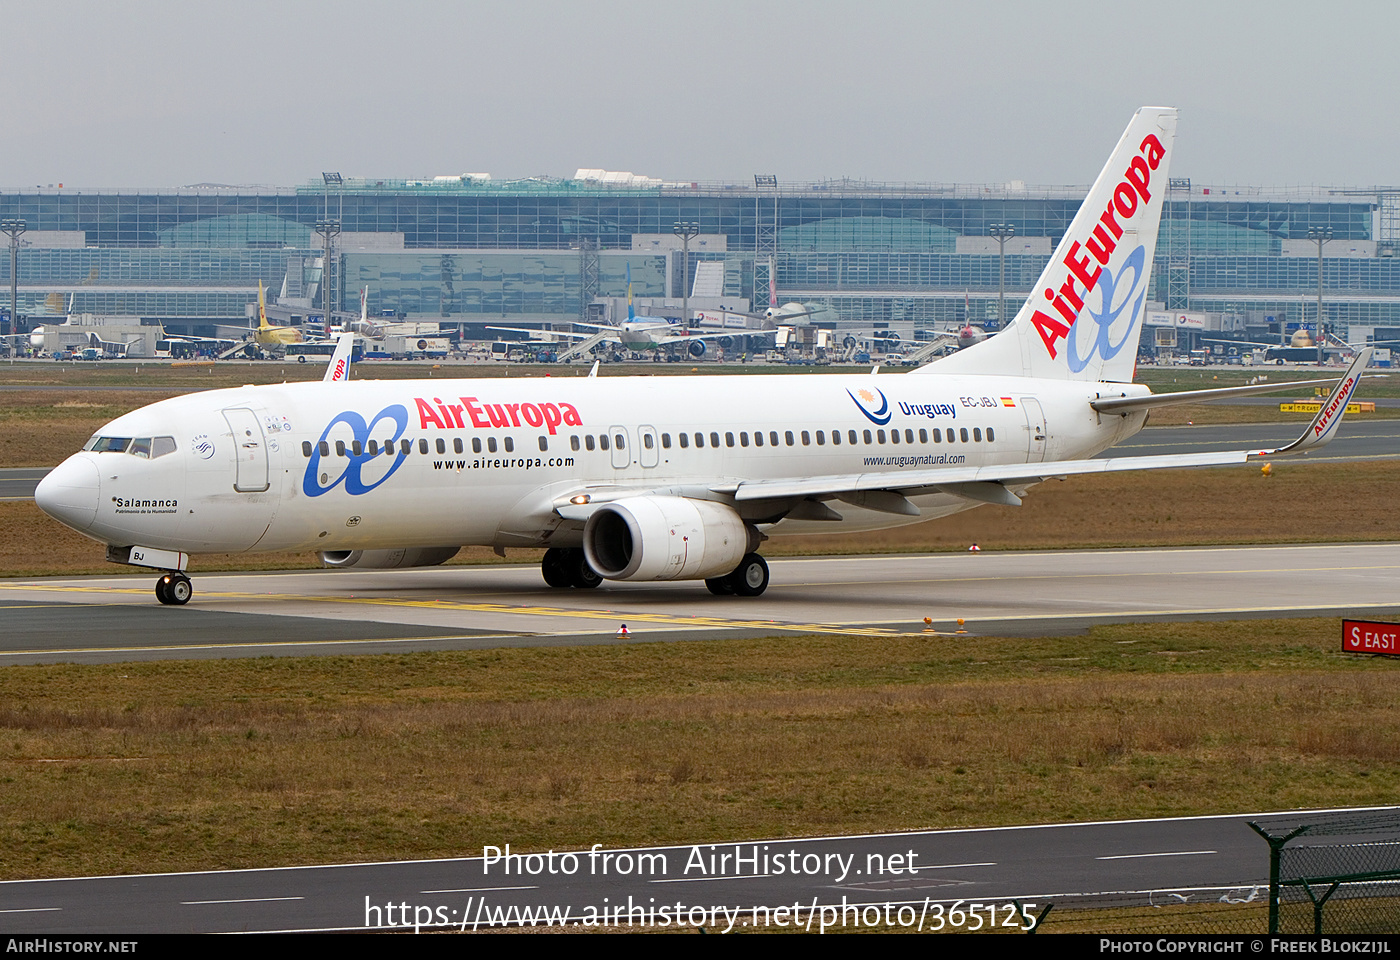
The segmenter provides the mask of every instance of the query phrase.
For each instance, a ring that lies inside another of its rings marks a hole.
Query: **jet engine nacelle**
[[[321,559],[326,566],[338,568],[383,569],[439,565],[454,557],[461,547],[429,547],[425,548],[407,548],[380,550],[327,551],[321,553]]]
[[[744,555],[757,546],[758,537],[729,505],[709,501],[663,496],[627,498],[602,506],[591,515],[584,530],[584,552],[591,568],[607,579],[640,581],[706,579],[727,575],[736,569]]]
[[[704,340],[691,340],[687,349],[691,357],[698,359],[703,357],[706,352],[706,346]]]

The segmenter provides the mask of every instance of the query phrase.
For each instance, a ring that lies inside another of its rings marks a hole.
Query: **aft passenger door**
[[[1021,397],[1020,402],[1026,418],[1028,431],[1028,442],[1027,461],[1032,463],[1044,461],[1046,449],[1047,431],[1043,408],[1035,398]]]

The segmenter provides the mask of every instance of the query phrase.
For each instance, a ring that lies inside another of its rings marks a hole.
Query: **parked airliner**
[[[1089,459],[1140,430],[1152,406],[1297,387],[1279,383],[1157,396],[1131,382],[1177,120],[1174,108],[1142,108],[1135,115],[1027,301],[1007,331],[904,375],[848,375],[319,382],[222,389],[163,401],[115,419],[41,482],[35,500],[48,515],[106,545],[108,560],[163,570],[155,592],[162,603],[185,604],[194,592],[185,572],[189,555],[205,552],[318,550],[331,567],[388,568],[442,563],[466,544],[545,548],[543,576],[554,587],[595,587],[603,578],[623,581],[704,580],[713,593],[757,596],[768,586],[768,567],[757,551],[770,533],[879,528],[943,516],[988,503],[1015,506],[1030,487],[1048,478],[1092,472],[1243,463],[1252,456],[1302,452],[1331,440],[1371,352],[1362,349],[1302,438],[1279,450]]]

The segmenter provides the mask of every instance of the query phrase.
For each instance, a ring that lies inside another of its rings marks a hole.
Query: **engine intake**
[[[440,565],[453,557],[459,552],[460,546],[447,547],[405,548],[382,550],[325,551],[321,553],[322,562],[328,567],[339,568],[385,569]]]
[[[704,579],[730,574],[760,537],[756,530],[751,531],[733,508],[721,503],[677,497],[654,496],[625,499],[602,506],[591,515],[584,530],[584,549],[589,565],[605,578],[638,581]]]

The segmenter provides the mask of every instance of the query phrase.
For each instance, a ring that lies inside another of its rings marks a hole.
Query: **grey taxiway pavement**
[[[1220,911],[1222,903],[1247,911],[1263,932],[1261,901],[1267,902],[1269,847],[1248,825],[1249,820],[1288,821],[1297,815],[1276,813],[796,839],[776,839],[622,850],[599,848],[572,853],[504,859],[508,838],[482,838],[460,859],[113,877],[0,882],[0,923],[8,935],[42,933],[236,932],[423,927],[479,930],[520,921],[521,911],[578,922],[607,916],[633,928],[706,926],[714,932],[783,927],[817,930],[823,921],[845,931],[873,926],[952,930],[1030,926],[1052,900],[1060,908],[1113,905]],[[787,907],[782,915],[753,909]]]
[[[1343,544],[773,559],[770,589],[759,598],[711,597],[701,583],[612,583],[590,590],[548,589],[535,565],[462,566],[380,571],[315,571],[196,575],[194,600],[186,607],[162,607],[153,597],[154,574],[0,581],[0,663],[85,662],[615,643],[623,623],[632,642],[825,633],[877,637],[924,631],[926,616],[938,632],[951,632],[962,618],[969,633],[1034,636],[1078,631],[1098,623],[1334,615],[1385,616],[1400,614],[1400,544],[1394,543]]]

